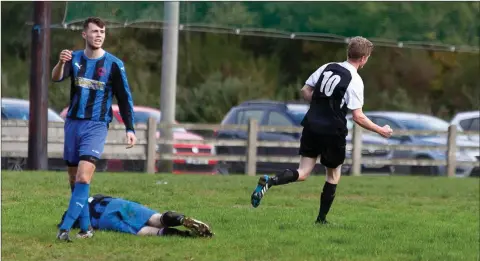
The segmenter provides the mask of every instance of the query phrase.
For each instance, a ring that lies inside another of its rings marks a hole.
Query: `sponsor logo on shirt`
[[[99,90],[104,91],[105,87],[105,82],[98,81],[86,78],[81,77],[77,77],[76,79],[75,77],[75,85],[79,87],[84,88],[95,90]]]

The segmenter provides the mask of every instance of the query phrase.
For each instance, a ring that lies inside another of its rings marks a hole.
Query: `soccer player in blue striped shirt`
[[[95,165],[103,152],[108,130],[108,125],[112,119],[112,113],[111,106],[114,95],[117,99],[126,128],[126,135],[128,147],[134,146],[136,142],[134,127],[133,102],[123,62],[116,57],[102,49],[105,36],[106,25],[100,18],[89,18],[84,22],[82,36],[86,44],[85,49],[76,51],[64,50],[60,53],[59,61],[52,71],[52,80],[56,82],[69,78],[71,82],[70,103],[65,124],[64,160],[66,161],[72,189],[72,193],[67,212],[56,238],[70,243],[69,233],[75,220],[79,219],[80,231],[76,238],[89,238],[93,236],[93,229],[91,229],[88,204],[89,188],[95,169]]]

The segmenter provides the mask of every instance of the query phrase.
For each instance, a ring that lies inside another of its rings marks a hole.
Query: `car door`
[[[265,126],[280,127],[291,127],[295,126],[294,124],[282,111],[270,110],[265,118]],[[275,132],[266,132],[262,133],[263,139],[268,141],[283,142],[292,142],[299,141],[299,138],[294,133],[290,133],[286,132],[277,131]],[[267,147],[266,150],[268,156],[289,156],[294,157],[298,156],[298,148],[292,147]],[[285,169],[286,168],[296,168],[298,164],[296,163],[289,163],[271,162],[264,165],[266,172],[277,172]]]
[[[480,118],[476,117],[478,118],[472,118],[461,120],[459,123],[462,128],[464,131],[468,131],[479,132],[480,130]],[[466,135],[467,138],[473,141],[477,141],[477,143],[480,139],[478,135],[479,134],[473,134],[471,135]]]
[[[392,129],[395,134],[395,130],[402,130],[402,127],[394,121],[388,118],[379,116],[375,116],[370,118],[374,123],[382,127],[388,124]],[[410,159],[414,158],[415,150],[408,150],[406,149],[400,150],[397,149],[393,151],[392,159]],[[412,143],[410,136],[393,136],[388,139],[393,142],[389,143],[407,145]],[[394,168],[400,172],[407,169],[404,168],[407,166],[402,166],[398,165]]]
[[[282,113],[278,111],[270,110],[267,116],[265,125],[275,127],[293,127],[294,125],[292,121],[288,117]],[[282,132],[265,132],[264,139],[270,141],[281,141],[294,142],[299,140],[294,133]],[[290,156],[294,155],[294,156],[298,155],[298,148],[274,147],[270,147],[266,150],[269,156]]]
[[[235,116],[235,120],[232,124],[244,125],[248,125],[250,119],[255,119],[260,126],[264,122],[265,114],[265,110],[260,108],[246,108],[244,109],[239,109]],[[248,140],[248,130],[236,130],[229,133],[228,138],[232,139],[241,140]],[[234,146],[229,146],[228,149],[230,155],[246,155],[246,147]],[[245,167],[245,162],[235,162],[237,163],[232,163],[231,172],[243,172]],[[259,147],[257,150],[257,155],[267,156],[266,149]],[[257,140],[263,140],[264,135],[262,133],[258,133]],[[257,169],[260,170],[263,168],[264,163],[257,163]],[[227,138],[225,137],[218,137],[221,138]]]

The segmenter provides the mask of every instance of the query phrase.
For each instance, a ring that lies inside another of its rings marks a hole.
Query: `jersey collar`
[[[345,66],[348,67],[354,71],[357,71],[357,69],[351,64],[347,61],[344,61]]]

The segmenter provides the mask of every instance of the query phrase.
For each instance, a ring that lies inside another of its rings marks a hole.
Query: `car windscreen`
[[[157,123],[159,123],[161,119],[161,113],[157,111],[134,111],[135,124],[147,124],[150,117],[152,117],[156,119]],[[186,129],[182,128],[173,128],[173,131],[176,132],[187,132]]]
[[[296,125],[300,125],[303,119],[309,108],[309,106],[308,105],[298,104],[289,104],[291,105],[287,105],[287,111],[294,121]]]
[[[449,124],[449,123],[440,119],[430,117],[426,118],[410,119],[399,119],[400,122],[409,130],[413,130],[440,131],[444,131],[448,130]]]
[[[28,105],[20,104],[11,104],[5,105],[6,104],[2,105],[2,113],[7,119],[14,120],[29,120],[29,107]],[[52,110],[48,108],[48,121],[53,122],[64,122],[64,120],[56,113]]]

